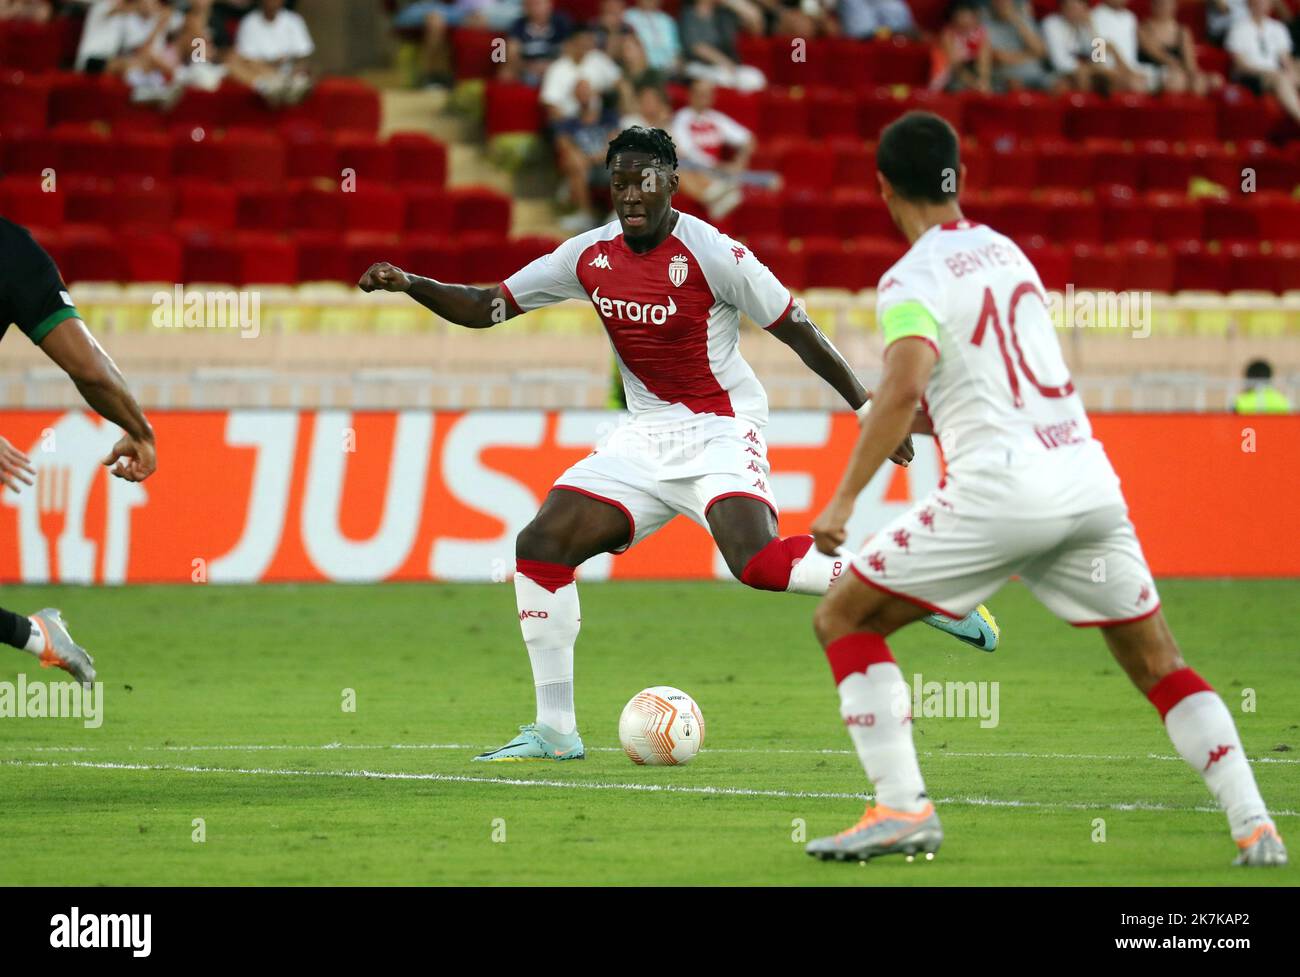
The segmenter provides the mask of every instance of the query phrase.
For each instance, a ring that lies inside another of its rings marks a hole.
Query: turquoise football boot
[[[581,739],[576,731],[566,736],[557,733],[545,725],[536,723],[521,726],[519,735],[503,746],[476,756],[473,760],[495,762],[537,760],[575,760],[584,758],[585,750]]]
[[[995,619],[985,606],[982,604],[964,618],[956,619],[938,614],[932,614],[922,619],[927,624],[954,637],[963,642],[986,652],[994,652],[999,645],[1000,631]]]

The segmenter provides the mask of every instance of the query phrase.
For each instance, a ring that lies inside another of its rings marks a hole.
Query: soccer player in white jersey
[[[768,415],[765,392],[738,350],[740,312],[745,314],[789,346],[857,411],[869,396],[840,354],[795,303],[790,293],[746,247],[670,205],[678,184],[676,150],[664,130],[631,127],[612,139],[607,157],[617,221],[577,236],[490,289],[444,284],[380,263],[367,270],[358,284],[364,290],[402,291],[447,320],[475,328],[489,327],[530,310],[571,299],[589,300],[597,310],[614,347],[631,415],[599,448],[560,476],[534,519],[517,537],[515,584],[519,617],[535,680],[537,717],[506,745],[476,757],[481,760],[578,759],[584,755],[573,702],[574,647],[581,621],[574,569],[598,553],[624,551],[682,513],[710,531],[731,572],[745,584],[763,590],[824,594],[847,564],[850,553],[813,551],[811,535],[779,538],[763,430]],[[997,627],[983,607],[955,619],[935,614],[928,622],[986,651],[997,645]],[[913,454],[906,430],[888,456],[904,465]]]
[[[1243,865],[1284,865],[1286,851],[1261,797],[1228,708],[1206,682],[1186,665],[1160,611],[1159,597],[1130,520],[1119,482],[1069,377],[1047,308],[1040,275],[1014,242],[988,227],[963,219],[958,203],[959,147],[955,131],[935,114],[909,113],[883,131],[877,150],[878,183],[893,219],[912,247],[879,281],[877,302],[886,344],[884,372],[838,491],[812,527],[818,551],[838,554],[857,495],[909,430],[919,403],[947,460],[947,477],[936,490],[869,540],[843,579],[820,603],[813,620],[839,690],[842,716],[875,793],[875,803],[854,827],[806,846],[811,855],[846,860],[891,853],[933,853],[942,841],[942,829],[926,794],[913,743],[909,694],[885,639],[902,626],[934,612],[961,617],[1017,574],[1049,610],[1076,627],[1098,627],[1115,658],[1158,711],[1176,750],[1200,774],[1225,812]]]

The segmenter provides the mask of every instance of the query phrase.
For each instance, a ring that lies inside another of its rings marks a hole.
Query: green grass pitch
[[[569,763],[471,764],[472,753],[501,743],[534,714],[531,680],[510,585],[446,585],[68,588],[6,587],[0,601],[14,609],[62,606],[75,634],[96,655],[105,686],[103,726],[87,730],[77,719],[0,718],[0,884],[958,884],[1297,884],[1297,869],[1247,871],[1229,866],[1235,848],[1199,777],[1175,757],[1158,718],[1110,659],[1096,632],[1062,626],[1013,583],[991,602],[1003,628],[1003,648],[988,656],[917,625],[891,642],[905,674],[928,681],[999,682],[999,722],[984,729],[977,718],[917,718],[916,743],[947,837],[933,863],[885,859],[865,865],[815,863],[793,839],[841,830],[860,815],[865,781],[841,724],[829,671],[809,629],[813,599],[753,592],[734,584],[615,583],[581,585],[584,625],[577,651],[577,700],[588,759]],[[1300,690],[1294,634],[1300,582],[1163,582],[1164,607],[1188,660],[1224,694],[1284,836],[1300,839]],[[637,768],[618,751],[616,719],[629,696],[654,683],[677,685],[697,697],[707,724],[705,750],[685,768]],[[0,682],[65,677],[0,648]],[[355,712],[344,711],[345,689],[355,691]]]

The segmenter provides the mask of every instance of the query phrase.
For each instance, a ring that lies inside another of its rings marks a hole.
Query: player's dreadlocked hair
[[[679,164],[674,144],[669,134],[664,129],[633,126],[620,132],[610,141],[606,158],[606,167],[611,164],[615,155],[626,151],[646,153],[656,162],[666,165],[675,170]]]

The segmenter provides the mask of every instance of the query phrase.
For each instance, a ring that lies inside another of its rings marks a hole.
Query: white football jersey
[[[502,288],[521,313],[572,298],[590,300],[606,328],[620,368],[631,413],[639,418],[663,422],[690,421],[700,414],[744,417],[762,426],[768,420],[765,391],[738,350],[741,311],[765,329],[782,320],[793,303],[792,295],[748,249],[696,217],[680,213],[674,229],[662,243],[645,254],[635,252],[625,243],[618,220],[570,239],[509,277]]]
[[[1089,420],[1069,374],[1047,306],[1047,294],[1035,268],[1014,241],[982,224],[960,220],[928,229],[881,279],[877,291],[878,319],[884,326],[887,343],[918,335],[935,345],[938,359],[921,403],[931,420],[949,471],[957,478],[1032,465],[1040,478],[1057,485],[1061,511],[1091,507],[1118,495],[1118,482],[1100,444],[1093,439]],[[906,323],[926,316],[908,316],[909,303],[919,303],[938,326],[910,328]]]

